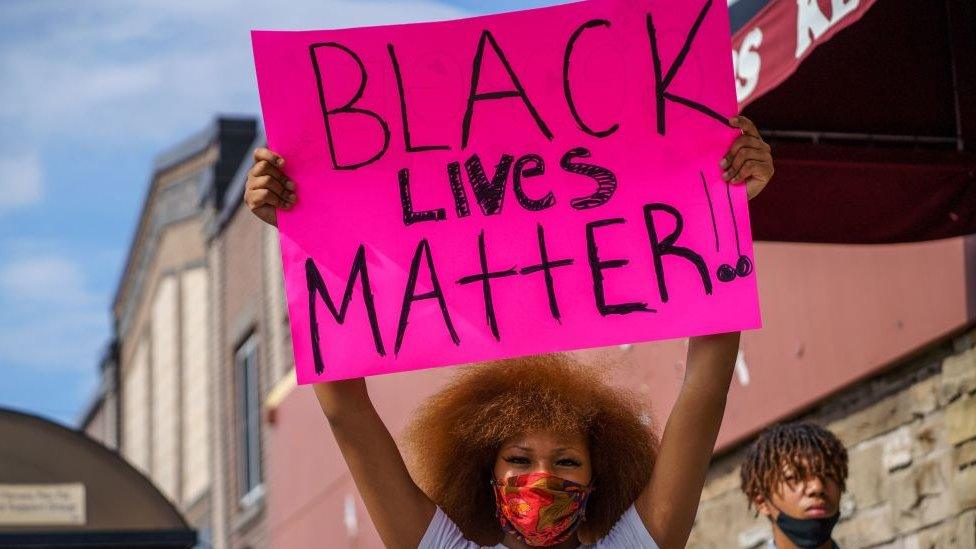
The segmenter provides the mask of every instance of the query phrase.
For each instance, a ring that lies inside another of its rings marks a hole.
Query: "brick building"
[[[250,145],[241,165],[216,205],[205,230],[210,280],[212,291],[210,324],[212,365],[215,384],[211,393],[215,401],[211,423],[216,426],[215,444],[214,521],[214,547],[267,547],[266,490],[267,422],[262,419],[262,404],[274,386],[291,372],[290,335],[285,305],[277,231],[261,222],[242,205],[243,189],[253,147],[264,142],[262,138]]]
[[[257,124],[254,120],[219,118],[203,130],[156,157],[146,196],[112,306],[114,339],[108,344],[100,366],[101,382],[96,398],[86,413],[81,426],[90,436],[117,450],[124,458],[151,479],[161,492],[182,511],[191,525],[198,530],[203,545],[210,539],[223,500],[215,496],[223,486],[218,459],[223,432],[212,420],[218,402],[214,397],[214,332],[210,329],[214,286],[208,264],[208,242],[205,229],[254,138]]]

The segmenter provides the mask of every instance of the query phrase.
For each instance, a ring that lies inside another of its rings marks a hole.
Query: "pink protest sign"
[[[446,22],[307,32],[253,31],[254,55],[269,147],[287,159],[284,169],[297,186],[297,206],[277,214],[298,379],[302,384],[529,354],[754,328],[760,325],[745,189],[724,184],[717,164],[737,134],[724,120],[736,112],[727,8],[722,0],[590,0],[561,6]]]

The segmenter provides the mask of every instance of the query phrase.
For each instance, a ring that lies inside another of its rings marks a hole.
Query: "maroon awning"
[[[841,30],[859,20],[875,2],[875,0],[839,0],[818,2],[817,0],[780,1],[772,0],[758,7],[754,1],[752,8],[760,7],[759,11],[741,28],[737,29],[733,37],[733,57],[737,82],[737,94],[741,107],[746,105],[777,86],[792,74],[800,64],[821,44],[825,43]],[[737,5],[747,10],[746,2],[730,2],[734,11]]]
[[[755,240],[830,243],[871,244],[931,240],[976,233],[976,174],[972,157],[949,151],[906,150],[893,154],[891,150],[835,145],[820,145],[775,143],[776,182],[751,203],[753,233]]]
[[[913,0],[738,0],[730,4],[737,89],[744,114],[756,120],[773,147],[778,180],[751,205],[756,240],[840,243],[883,243],[928,240],[976,233],[976,88],[976,12],[970,0],[949,0],[920,3]]]

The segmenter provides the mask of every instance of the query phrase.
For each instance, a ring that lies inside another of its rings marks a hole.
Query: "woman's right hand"
[[[277,219],[276,214],[277,208],[289,209],[294,205],[297,198],[295,192],[295,184],[280,170],[284,163],[284,159],[274,152],[261,146],[255,150],[253,154],[254,164],[248,173],[244,196],[244,201],[252,212],[263,221],[277,227]]]

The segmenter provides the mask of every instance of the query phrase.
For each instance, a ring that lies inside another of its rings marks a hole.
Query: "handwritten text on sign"
[[[252,39],[269,146],[287,160],[284,169],[297,184],[299,200],[292,212],[279,212],[282,253],[298,380],[307,383],[512,356],[758,327],[760,323],[744,188],[723,183],[717,164],[737,134],[723,121],[736,112],[727,9],[723,0],[591,0],[568,5],[456,21],[328,31],[292,32],[254,31]]]

